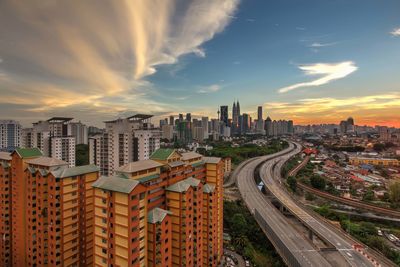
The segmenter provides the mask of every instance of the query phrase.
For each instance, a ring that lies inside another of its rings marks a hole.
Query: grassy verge
[[[274,248],[260,228],[255,220],[242,201],[224,201],[224,228],[232,236],[231,244],[237,252],[252,262],[256,266],[283,266],[285,265],[277,253]]]
[[[341,214],[335,212],[330,209],[329,205],[324,205],[313,210],[328,219],[340,222],[341,227],[351,235],[363,243],[370,247],[374,248],[384,254],[387,258],[391,260],[395,263],[400,266],[400,253],[392,249],[386,242],[385,238],[377,235],[377,225],[373,223],[364,221],[350,221],[348,216]]]

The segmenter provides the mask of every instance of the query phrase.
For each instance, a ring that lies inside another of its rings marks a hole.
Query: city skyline
[[[1,119],[16,119],[26,126],[31,122],[54,116],[69,116],[97,126],[106,120],[136,113],[150,113],[162,118],[172,114],[192,112],[193,117],[207,116],[216,117],[220,105],[228,105],[230,115],[233,100],[240,99],[242,112],[256,118],[257,106],[263,106],[264,114],[279,119],[293,119],[296,124],[338,123],[340,118],[355,117],[358,125],[384,125],[400,127],[400,98],[398,87],[400,81],[395,66],[399,66],[400,20],[398,13],[400,2],[386,0],[384,5],[375,1],[336,1],[328,4],[317,1],[297,2],[281,1],[277,2],[225,0],[221,1],[195,1],[159,2],[151,1],[119,4],[107,3],[100,5],[72,1],[68,3],[35,1],[22,4],[4,0],[0,5],[0,105]]]

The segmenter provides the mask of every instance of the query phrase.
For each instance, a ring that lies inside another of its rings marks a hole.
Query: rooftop
[[[184,160],[184,161],[200,157],[202,157],[202,155],[192,151],[190,152],[188,152],[182,153],[182,160]]]
[[[6,152],[0,152],[0,160],[11,160],[12,158],[10,153]]]
[[[41,151],[37,148],[18,148],[14,151],[22,158],[30,158],[39,157],[43,155]]]
[[[157,149],[150,157],[150,159],[155,160],[166,160],[174,153],[175,149],[163,148],[159,148],[161,149]]]
[[[181,166],[186,164],[182,161],[171,161],[173,162],[168,162],[168,165],[171,167],[176,167]]]
[[[221,158],[217,157],[203,157],[203,161],[204,159],[205,163],[216,164],[220,162],[221,160]]]
[[[68,165],[68,163],[62,160],[56,159],[55,158],[40,156],[42,157],[33,158],[26,161],[27,163],[37,165],[45,166],[50,167],[59,166]]]
[[[164,210],[160,208],[153,208],[148,214],[148,222],[153,224],[156,223],[161,223],[168,214],[172,214],[172,212],[165,210]]]
[[[190,185],[191,186],[196,187],[202,182],[198,179],[196,179],[192,177],[190,177],[184,180],[184,181]]]
[[[164,165],[160,163],[153,160],[140,160],[142,161],[131,162],[116,169],[117,172],[130,173],[136,172],[149,169],[163,166]]]
[[[62,168],[62,167],[52,171],[50,172],[57,178],[64,178],[81,175],[89,173],[97,172],[100,170],[99,169],[96,165],[90,164],[92,165],[87,165],[74,167],[68,168]]]
[[[214,185],[206,184],[208,183],[204,184],[203,188],[203,192],[206,193],[213,193],[215,189],[215,186]]]
[[[67,122],[72,120],[74,118],[60,117],[53,117],[49,119],[46,121],[51,123],[54,122]]]
[[[181,181],[176,183],[166,188],[167,191],[171,191],[180,193],[185,192],[189,189],[191,185],[184,180]]]
[[[153,115],[143,114],[138,114],[131,116],[126,119],[130,120],[145,120],[153,117]]]
[[[140,183],[136,180],[126,179],[119,176],[109,176],[111,177],[102,176],[92,184],[93,187],[105,190],[123,193],[128,194]]]

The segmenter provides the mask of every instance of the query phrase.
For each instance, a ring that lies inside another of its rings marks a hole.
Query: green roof
[[[167,160],[169,156],[173,153],[174,153],[175,149],[163,148],[161,148],[157,150],[150,156],[150,159],[155,160]]]
[[[136,180],[127,179],[120,177],[122,176],[109,176],[111,177],[102,176],[92,184],[93,187],[109,191],[118,192],[128,194],[140,183]]]
[[[37,148],[18,148],[15,150],[21,158],[29,158],[38,157],[43,155],[41,151]]]
[[[96,165],[90,164],[92,165],[87,165],[75,167],[68,168],[66,167],[61,167],[56,169],[50,172],[54,175],[55,178],[64,178],[76,176],[89,173],[97,172],[100,170],[99,169]]]
[[[165,210],[164,210],[160,208],[155,208],[149,212],[148,215],[148,222],[153,224],[156,223],[161,223],[168,214],[172,214],[172,212]]]
[[[144,183],[156,178],[160,177],[159,176],[158,174],[154,174],[152,175],[151,175],[137,179],[139,182]]]
[[[166,189],[167,191],[171,191],[180,193],[185,192],[192,186],[184,180],[181,181],[176,183],[172,185],[167,187]]]
[[[184,181],[193,187],[197,187],[201,182],[200,180],[192,177],[190,177],[184,180]]]
[[[215,189],[215,185],[211,185],[206,183],[207,184],[204,184],[203,188],[203,192],[208,194],[213,193]]]

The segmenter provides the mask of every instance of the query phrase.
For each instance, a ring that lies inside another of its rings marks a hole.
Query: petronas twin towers
[[[240,109],[240,105],[238,100],[235,104],[235,102],[233,102],[232,115],[232,125],[234,128],[238,128],[239,124]]]

